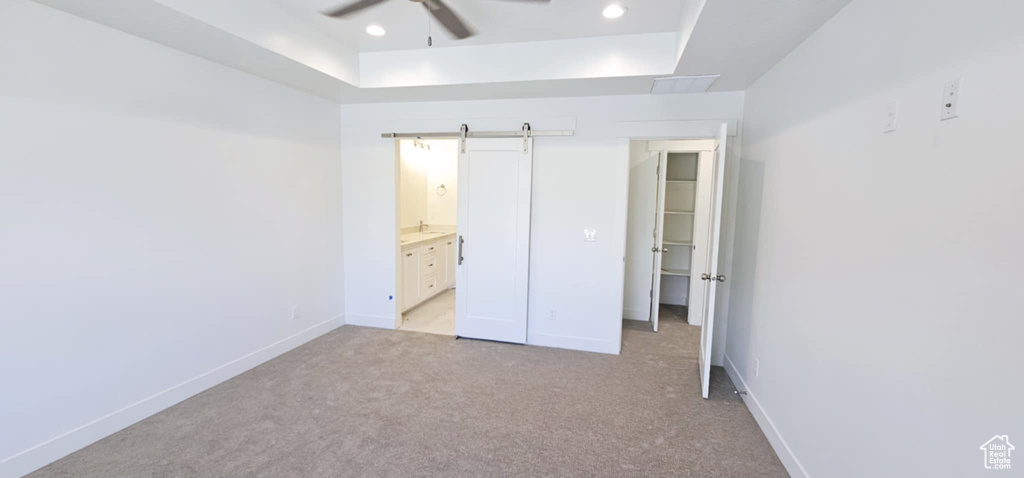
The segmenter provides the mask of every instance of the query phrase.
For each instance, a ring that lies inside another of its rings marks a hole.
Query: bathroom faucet
[[[429,225],[425,225],[422,219],[419,222],[419,233],[423,233],[425,228],[429,228]]]

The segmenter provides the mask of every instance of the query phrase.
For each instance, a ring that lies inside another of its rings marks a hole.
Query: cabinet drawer
[[[436,254],[429,256],[425,256],[421,258],[421,273],[423,277],[428,276],[437,272],[438,267]]]
[[[422,282],[422,289],[421,287],[423,297],[428,297],[434,294],[438,289],[438,285],[436,276],[430,276],[424,278]]]
[[[421,246],[420,251],[421,249],[421,254],[425,257],[431,255],[435,255],[441,247],[441,243],[434,243]]]

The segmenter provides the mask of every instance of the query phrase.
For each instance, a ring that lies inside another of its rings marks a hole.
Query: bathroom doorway
[[[455,336],[455,300],[457,248],[456,242],[458,210],[458,141],[454,139],[403,139],[398,142],[400,195],[397,214],[400,219],[399,299],[402,318],[398,329],[410,331]]]

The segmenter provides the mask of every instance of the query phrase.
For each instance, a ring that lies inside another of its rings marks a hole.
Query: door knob
[[[668,251],[668,249],[667,248],[663,248],[659,250],[660,249],[656,247],[652,247],[651,251],[656,253],[659,252],[667,253]]]
[[[713,280],[717,280],[719,282],[725,282],[726,280],[726,276],[724,275],[719,275],[715,277],[714,276]]]
[[[711,276],[710,275],[706,273],[702,273],[700,277],[701,279],[706,281],[711,280]]]

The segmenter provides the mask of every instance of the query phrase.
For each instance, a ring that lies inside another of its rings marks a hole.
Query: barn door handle
[[[463,248],[464,240],[462,236],[459,236],[458,243],[458,265],[462,265],[463,259],[464,261],[463,252]]]

